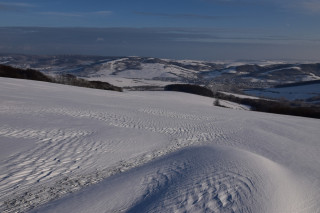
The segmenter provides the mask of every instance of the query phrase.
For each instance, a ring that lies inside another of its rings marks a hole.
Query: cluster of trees
[[[2,65],[0,63],[0,77],[16,78],[23,79],[27,79],[41,81],[49,82],[53,82],[53,79],[50,77],[36,70],[30,69],[25,70],[17,68],[11,67],[12,66]]]
[[[218,100],[226,100],[237,103],[250,106],[253,111],[257,111],[270,113],[290,115],[315,118],[320,118],[320,108],[316,106],[311,106],[303,103],[293,102],[288,101],[284,100],[274,101],[275,100],[256,99],[242,98],[231,95],[227,95],[219,92],[213,92],[209,89],[197,85],[181,84],[175,84],[171,85],[167,85],[164,90],[171,91],[176,91],[190,93],[210,97],[216,98]],[[218,106],[220,105],[219,101],[215,101],[214,105]]]
[[[77,77],[70,74],[63,75],[59,75],[54,77],[45,75],[39,71],[31,69],[24,70],[24,69],[15,68],[10,66],[4,65],[0,65],[0,77],[17,78],[22,79],[26,79],[40,81],[55,83],[62,84],[70,85],[74,86],[92,88],[106,90],[110,90],[122,92],[122,88],[110,84],[106,82],[96,81],[89,81],[84,79],[78,78]]]
[[[176,91],[188,93],[205,96],[208,97],[214,97],[214,93],[209,89],[201,86],[188,84],[172,84],[164,87],[164,90],[167,91]]]
[[[70,74],[66,74],[64,75],[59,75],[54,78],[54,82],[56,83],[70,85],[74,86],[91,88],[98,89],[106,90],[110,90],[122,92],[123,91],[121,87],[118,87],[110,84],[106,82],[96,81],[89,81],[81,78],[77,78],[76,76]]]
[[[232,95],[228,95],[221,93],[217,92],[213,97],[217,98],[234,102],[241,104],[250,106],[253,111],[257,111],[270,113],[290,115],[306,117],[315,118],[319,118],[320,120],[320,108],[316,106],[312,106],[305,104],[302,102],[292,102],[283,99],[278,101],[272,100],[258,99],[240,98]]]

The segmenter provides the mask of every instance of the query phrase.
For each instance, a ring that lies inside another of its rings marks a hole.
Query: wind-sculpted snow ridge
[[[305,197],[299,186],[299,182],[283,167],[269,160],[254,154],[234,148],[225,148],[218,146],[206,146],[202,147],[195,147],[181,150],[147,164],[139,168],[112,177],[98,184],[66,198],[49,204],[33,212],[67,212],[71,210],[75,212],[104,212],[152,212],[298,212],[308,208],[303,201]],[[90,207],[85,203],[91,203]]]
[[[0,79],[0,212],[25,212],[31,209],[37,212],[175,212],[320,212],[320,167],[319,120],[226,109],[212,106],[212,98],[173,92],[130,92],[120,93],[15,79]]]

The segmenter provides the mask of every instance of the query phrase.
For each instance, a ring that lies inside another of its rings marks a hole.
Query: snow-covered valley
[[[0,162],[0,212],[23,212],[31,209],[32,212],[320,212],[320,147],[319,136],[320,120],[215,107],[211,98],[175,92],[151,91],[122,93],[17,79],[0,78]]]

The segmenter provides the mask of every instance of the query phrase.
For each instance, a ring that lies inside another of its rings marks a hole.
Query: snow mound
[[[300,212],[308,207],[304,199],[307,192],[299,186],[299,182],[282,166],[258,155],[237,149],[217,146],[185,148],[141,167],[113,177],[61,200],[49,204],[33,212],[125,212],[252,212]]]

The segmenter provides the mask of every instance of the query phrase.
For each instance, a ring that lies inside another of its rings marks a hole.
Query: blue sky
[[[17,52],[43,54],[53,54],[76,53],[80,47],[84,54],[123,55],[139,55],[159,57],[187,58],[208,59],[242,59],[246,58],[263,59],[305,59],[315,60],[320,59],[320,0],[314,0],[184,0],[164,0],[160,1],[150,0],[79,0],[75,1],[71,0],[28,0],[22,1],[10,0],[0,1],[0,30],[2,34],[0,44],[0,52]],[[23,30],[16,31],[13,37],[13,26],[24,30],[28,28],[33,29],[33,38],[39,38],[49,28],[52,35],[46,33],[46,38],[40,38],[48,46],[48,50],[40,50],[38,42],[23,36]],[[67,49],[64,49],[62,44],[67,41],[75,43]],[[82,37],[91,34],[93,43]],[[109,47],[108,51],[97,50],[99,46]],[[60,45],[61,49],[50,50],[51,45],[55,47]],[[81,33],[77,30],[71,31],[76,28],[82,28]],[[50,38],[54,35],[62,40]],[[20,46],[16,45],[17,41],[14,39],[19,39]],[[138,42],[133,36],[141,38]],[[90,51],[82,49],[85,45]],[[127,44],[130,48],[125,48],[123,44]],[[33,27],[43,27],[37,30]],[[195,48],[197,53],[191,53]],[[202,54],[200,46],[204,49]],[[96,45],[97,51],[93,51]],[[111,39],[112,35],[117,37]],[[141,45],[145,46],[143,51]],[[261,51],[263,46],[265,52]],[[100,28],[99,33],[96,28]],[[52,33],[53,28],[56,32]],[[22,33],[19,37],[18,33]]]

